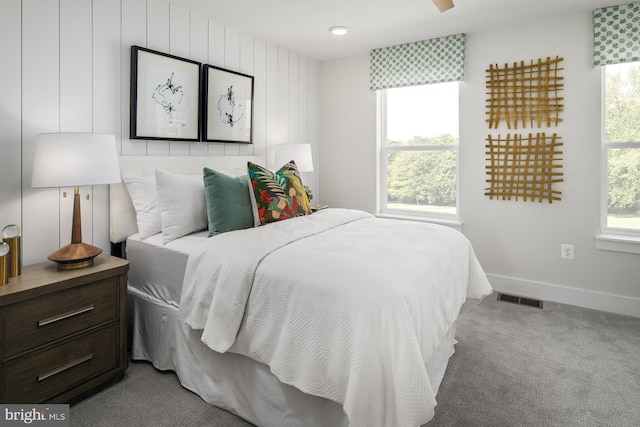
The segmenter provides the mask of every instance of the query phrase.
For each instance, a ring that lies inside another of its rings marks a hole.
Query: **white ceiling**
[[[459,33],[483,32],[489,29],[528,24],[555,16],[563,16],[579,12],[589,12],[596,8],[629,2],[624,0],[454,0],[455,7],[441,14],[430,0],[169,0],[174,4],[181,6],[215,21],[251,34],[311,58],[322,61],[367,52],[371,49]],[[350,33],[341,37],[331,35],[327,29],[335,24],[350,27]]]

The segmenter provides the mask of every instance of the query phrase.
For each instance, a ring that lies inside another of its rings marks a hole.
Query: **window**
[[[443,217],[449,219],[457,218],[457,175],[459,132],[458,82],[443,83],[379,90],[378,108],[379,144],[380,148],[379,165],[379,209],[381,213]]]
[[[603,228],[610,233],[640,236],[640,61],[604,66],[604,119],[602,147],[603,169]]]

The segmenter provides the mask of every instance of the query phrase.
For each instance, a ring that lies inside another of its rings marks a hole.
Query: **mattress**
[[[208,239],[208,231],[203,230],[172,241],[163,246],[161,233],[149,237],[143,240],[136,234],[127,238],[126,255],[131,267],[128,275],[129,287],[137,290],[144,294],[151,296],[172,306],[179,307],[184,274],[189,254],[199,249]]]

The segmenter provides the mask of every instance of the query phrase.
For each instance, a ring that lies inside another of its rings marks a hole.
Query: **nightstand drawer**
[[[117,277],[112,277],[87,285],[81,286],[8,306],[4,313],[4,322],[2,322],[2,336],[3,344],[0,349],[4,349],[4,354],[0,354],[0,360],[4,360],[25,351],[74,333],[79,332],[100,324],[117,319],[118,314],[117,305],[118,298]]]
[[[91,378],[116,367],[118,350],[117,339],[118,334],[117,324],[106,328],[23,358],[18,359],[6,365],[1,380],[3,403],[38,403],[57,395]]]

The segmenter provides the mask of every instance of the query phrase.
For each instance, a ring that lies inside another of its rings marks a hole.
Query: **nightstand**
[[[126,294],[128,261],[101,253],[94,261],[94,266],[73,270],[58,270],[55,263],[47,262],[24,267],[21,275],[10,279],[9,284],[0,286],[0,403],[73,403],[90,392],[122,378],[128,365],[126,342]]]

